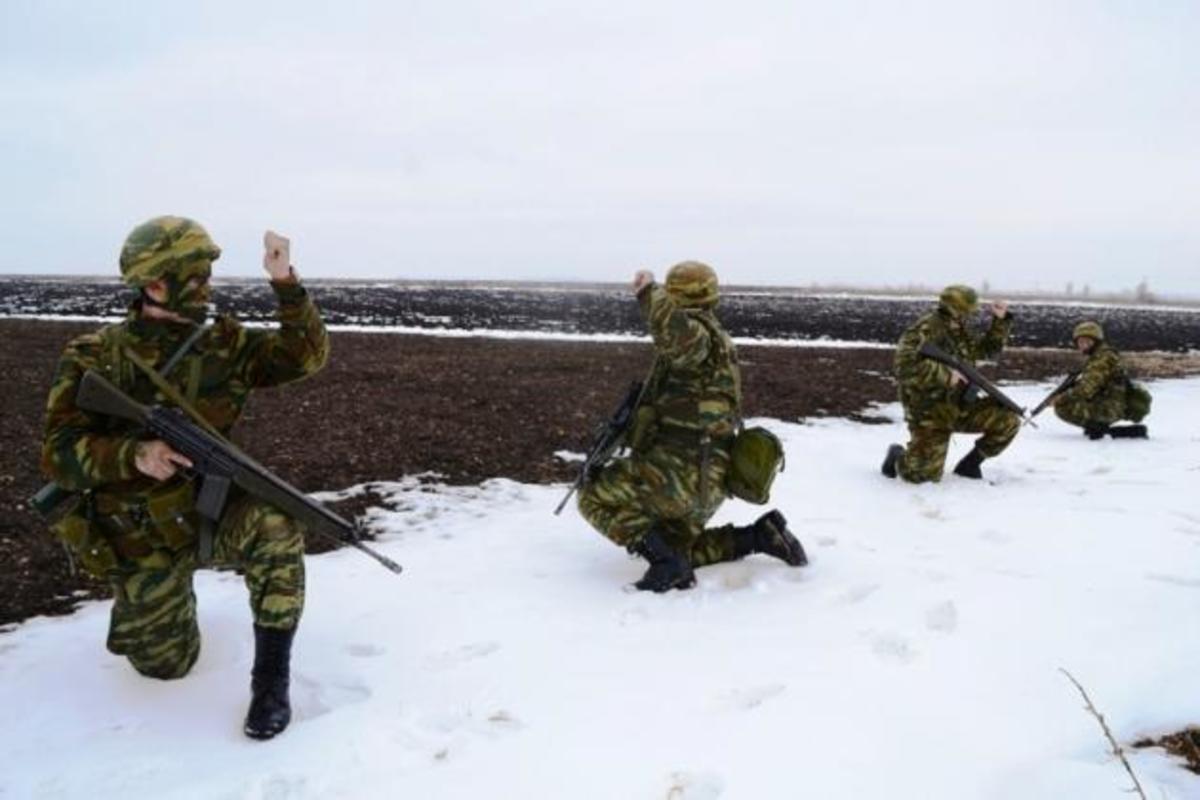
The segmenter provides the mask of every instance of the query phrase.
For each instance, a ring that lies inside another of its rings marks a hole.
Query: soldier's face
[[[167,280],[157,280],[143,287],[146,294],[153,302],[175,313],[201,324],[207,316],[211,299],[211,288],[207,275],[197,274],[179,283],[177,279]]]
[[[1078,351],[1085,354],[1094,346],[1094,340],[1090,337],[1081,336],[1075,339],[1075,345]]]

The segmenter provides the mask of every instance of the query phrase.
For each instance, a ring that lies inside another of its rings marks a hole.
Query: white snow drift
[[[407,567],[399,579],[351,551],[309,558],[309,604],[296,645],[293,727],[273,742],[250,742],[240,733],[252,653],[250,621],[238,576],[207,573],[198,578],[204,649],[193,675],[172,684],[144,679],[103,649],[108,603],[89,603],[69,618],[33,620],[0,637],[0,798],[670,798],[1123,799],[1128,782],[1059,666],[1083,681],[1123,742],[1200,721],[1198,607],[1200,603],[1199,380],[1156,383],[1151,441],[1089,441],[1047,415],[1039,430],[1026,429],[1002,458],[985,464],[986,484],[948,477],[942,484],[914,487],[883,479],[877,469],[887,443],[902,438],[902,426],[823,420],[802,425],[765,421],[785,439],[790,457],[775,497],[810,552],[811,566],[796,571],[762,556],[702,570],[695,591],[656,596],[622,590],[643,567],[595,534],[575,514],[550,515],[562,489],[495,480],[470,489],[430,485],[412,477],[381,486],[395,508],[376,512],[384,550]],[[1150,797],[1200,798],[1200,781],[1156,750],[1131,756]],[[718,519],[751,520],[761,509],[730,502]],[[1012,389],[1027,404],[1048,389],[1040,385]],[[969,444],[958,439],[951,460]]]

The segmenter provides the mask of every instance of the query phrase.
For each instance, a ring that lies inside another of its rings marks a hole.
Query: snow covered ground
[[[597,536],[575,514],[550,515],[562,490],[497,480],[472,488],[428,487],[411,477],[387,486],[398,509],[379,513],[389,532],[379,546],[407,567],[399,579],[352,551],[309,559],[309,604],[296,646],[293,727],[272,743],[249,742],[240,732],[252,651],[244,591],[235,575],[205,573],[197,580],[205,647],[193,675],[174,684],[145,680],[102,648],[108,604],[91,603],[69,618],[33,620],[0,638],[0,798],[592,798],[682,800],[741,798],[1123,799],[1129,783],[1059,666],[1080,678],[1123,742],[1199,722],[1200,487],[1200,379],[1156,383],[1151,441],[1089,441],[1047,415],[1039,430],[1026,429],[1002,458],[985,464],[988,484],[948,477],[941,485],[910,487],[878,475],[878,461],[903,428],[824,420],[804,425],[766,422],[785,438],[790,459],[775,496],[810,552],[811,566],[796,571],[763,557],[701,570],[696,590],[659,596],[624,591],[642,566]],[[1150,798],[1200,798],[1200,780],[1155,750],[1131,756]],[[718,519],[750,520],[761,510],[731,501]],[[1031,404],[1048,386],[1013,386],[1017,399]],[[968,447],[960,437],[950,459]]]

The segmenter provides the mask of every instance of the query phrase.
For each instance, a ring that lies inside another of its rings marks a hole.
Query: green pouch
[[[771,486],[777,475],[784,467],[784,454],[782,444],[778,437],[763,427],[744,428],[736,437],[730,451],[730,464],[726,477],[726,487],[733,496],[754,504],[765,504],[769,499]]]
[[[112,544],[88,517],[85,498],[77,498],[66,513],[50,527],[51,533],[66,545],[79,564],[89,573],[97,578],[103,579],[118,567],[118,556]]]
[[[1142,385],[1129,380],[1126,389],[1125,404],[1126,408],[1125,416],[1136,424],[1149,414],[1152,401],[1152,397],[1146,388]]]
[[[176,550],[194,545],[197,538],[197,531],[193,521],[195,506],[194,484],[190,481],[182,481],[177,484],[168,486],[156,491],[146,499],[146,511],[150,522],[169,549]]]

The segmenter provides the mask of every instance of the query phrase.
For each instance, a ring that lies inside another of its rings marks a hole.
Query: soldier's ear
[[[143,287],[143,291],[151,300],[159,303],[163,303],[167,300],[169,293],[169,289],[165,281],[159,279],[148,283]]]

